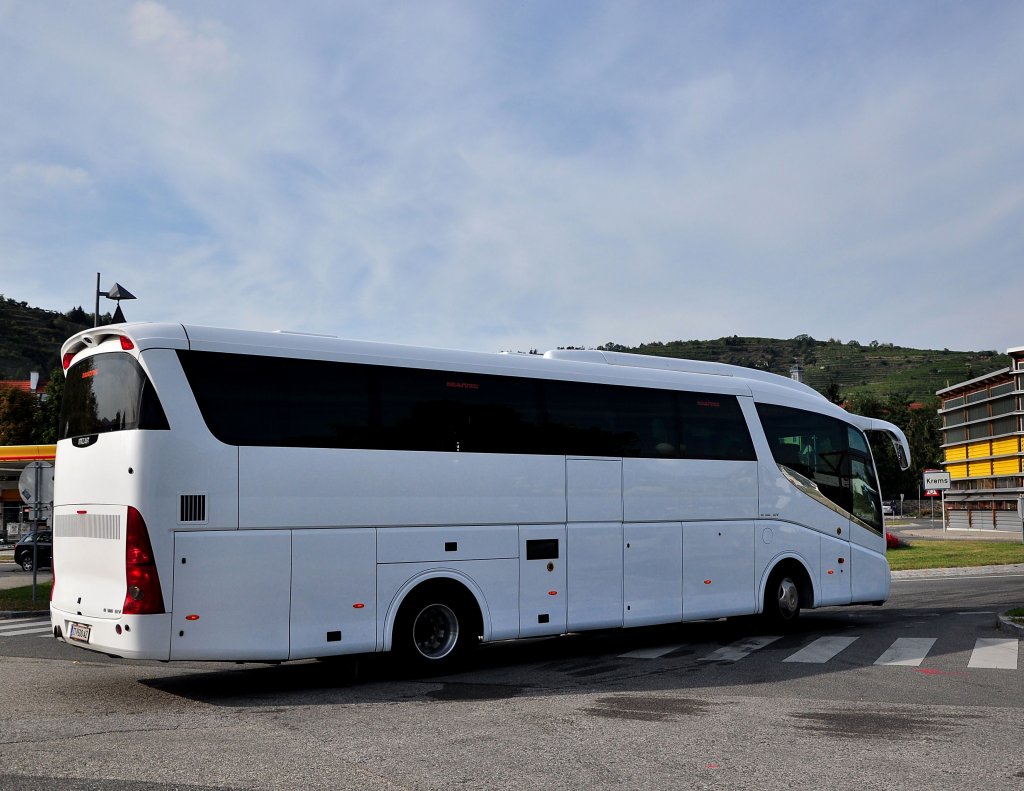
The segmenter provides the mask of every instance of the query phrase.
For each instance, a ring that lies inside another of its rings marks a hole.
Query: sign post
[[[38,574],[38,550],[39,524],[45,517],[45,508],[49,507],[52,514],[53,490],[53,465],[43,461],[33,461],[24,468],[19,479],[19,492],[24,503],[31,506],[32,531],[35,535],[32,550],[33,575],[32,580],[32,601],[36,602],[36,594]]]
[[[1024,494],[1018,497],[1017,509],[1018,507],[1018,515],[1021,520],[1022,528],[1022,543],[1024,543]]]
[[[925,470],[923,474],[923,486],[926,491],[926,496],[935,497],[937,493],[941,493],[941,503],[943,526],[943,530],[946,531],[947,521],[947,517],[945,505],[945,491],[951,487],[951,477],[949,472],[938,470]]]

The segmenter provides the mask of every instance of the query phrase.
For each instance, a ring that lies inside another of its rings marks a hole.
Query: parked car
[[[38,567],[52,567],[52,531],[39,531],[25,535],[15,544],[14,553],[14,561],[26,571],[33,571],[33,548],[36,548]]]
[[[894,511],[892,505],[888,504],[883,504],[882,509],[883,516],[894,516]]]

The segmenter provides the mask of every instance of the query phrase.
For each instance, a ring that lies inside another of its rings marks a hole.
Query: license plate
[[[91,629],[90,625],[75,623],[70,623],[70,626],[68,635],[71,640],[88,643],[90,638]]]

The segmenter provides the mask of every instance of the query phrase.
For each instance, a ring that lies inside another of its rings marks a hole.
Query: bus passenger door
[[[566,573],[566,526],[560,525],[520,525],[520,637],[561,634],[566,631],[567,608]]]
[[[683,543],[681,523],[644,523],[623,525],[623,549],[624,626],[641,626],[681,621],[682,617],[682,573]]]
[[[820,595],[818,605],[839,605],[852,603],[851,580],[852,575],[850,546],[849,542],[823,535],[820,540]]]
[[[175,532],[170,659],[239,660],[286,660],[289,655],[289,613],[291,566],[291,535],[285,530]]]

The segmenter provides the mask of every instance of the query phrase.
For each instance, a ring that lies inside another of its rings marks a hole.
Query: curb
[[[51,613],[48,608],[47,610],[23,611],[24,610],[12,611],[0,611],[0,620],[26,619],[47,616]]]
[[[1003,565],[975,566],[928,569],[905,570],[891,571],[892,580],[922,578],[941,578],[971,576],[985,576],[1009,573],[1019,573],[1024,572],[1024,564],[1007,564]]]
[[[997,627],[1001,630],[1019,638],[1024,638],[1024,624],[1018,623],[1014,621],[1006,614],[999,614],[997,621]]]

